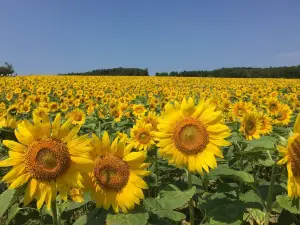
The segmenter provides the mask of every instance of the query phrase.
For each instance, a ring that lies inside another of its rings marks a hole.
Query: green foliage
[[[9,207],[14,197],[16,190],[12,189],[7,189],[7,190],[3,192],[0,196],[0,217],[4,216],[3,215]]]
[[[300,214],[300,203],[299,198],[292,199],[285,195],[278,195],[276,198],[278,204],[283,208],[292,213],[296,214]]]
[[[208,175],[211,177],[217,176],[220,177],[230,177],[234,179],[240,180],[246,183],[253,183],[254,181],[254,177],[250,174],[246,172],[242,171],[237,171],[228,167],[227,165],[221,165],[219,166]]]
[[[185,71],[179,72],[173,71],[169,73],[167,72],[156,72],[156,76],[182,77],[217,77],[240,78],[300,78],[300,66],[291,66],[289,67],[279,67],[261,68],[241,67],[227,68],[223,68],[210,71]]]
[[[59,75],[64,75],[89,76],[100,76],[98,75],[105,76],[149,76],[148,71],[148,69],[130,68],[126,68],[118,67],[120,68],[104,69],[98,69],[86,72],[77,73],[71,72],[73,73],[61,74]]]
[[[149,216],[147,212],[143,213],[126,214],[120,213],[122,214],[114,214],[116,215],[110,214],[108,215],[106,221],[107,225],[143,225],[147,224],[147,223]]]

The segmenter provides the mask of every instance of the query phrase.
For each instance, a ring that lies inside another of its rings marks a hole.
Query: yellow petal
[[[14,151],[20,152],[23,153],[28,149],[23,145],[17,142],[9,140],[3,140],[3,144],[10,149]]]
[[[7,167],[12,166],[18,164],[19,161],[15,159],[11,158],[6,158],[8,159],[5,159],[1,161],[0,162],[0,167]]]
[[[37,180],[34,178],[32,178],[29,182],[28,186],[27,186],[24,198],[24,204],[25,206],[29,204],[32,200],[36,190],[37,186]]]
[[[138,176],[134,174],[131,173],[129,179],[132,184],[133,184],[137,187],[144,189],[148,189],[148,186],[146,182]]]
[[[76,126],[69,131],[66,137],[63,138],[63,142],[66,143],[71,140],[76,136],[80,129],[80,128],[79,124],[78,126]]]
[[[9,189],[15,189],[21,186],[27,182],[30,178],[31,177],[30,173],[26,173],[20,176],[15,180],[14,181],[9,187]]]
[[[138,162],[143,162],[146,158],[146,153],[147,155],[146,151],[142,151],[138,152],[132,152],[125,156],[123,160],[127,162],[135,163]]]
[[[40,210],[45,200],[47,193],[48,190],[47,187],[48,184],[45,182],[39,181],[38,187],[39,193],[37,203],[37,209]]]
[[[59,132],[61,123],[61,115],[62,114],[58,113],[55,118],[52,124],[52,137],[55,138],[56,138]]]
[[[15,166],[2,178],[2,181],[6,181],[7,182],[15,179],[16,177],[21,175],[25,173],[25,166],[24,164],[20,164]]]
[[[300,113],[299,113],[296,119],[294,126],[294,133],[300,133]]]
[[[110,149],[110,139],[107,131],[105,131],[102,138],[101,145],[102,143],[102,147],[105,151],[106,150]]]

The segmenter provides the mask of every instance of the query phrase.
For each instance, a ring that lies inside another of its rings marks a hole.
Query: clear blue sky
[[[0,18],[0,65],[6,61],[13,64],[18,74],[27,74],[31,73],[48,74],[68,72],[80,72],[98,68],[131,67],[148,68],[152,74],[158,71],[212,69],[223,67],[244,66],[262,67],[300,64],[300,0],[294,0],[150,0],[23,0],[2,0]]]

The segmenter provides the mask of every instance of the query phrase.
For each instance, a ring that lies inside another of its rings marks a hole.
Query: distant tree
[[[0,76],[10,76],[14,73],[14,69],[12,65],[13,64],[10,64],[6,62],[5,61],[5,65],[4,66],[0,66]]]

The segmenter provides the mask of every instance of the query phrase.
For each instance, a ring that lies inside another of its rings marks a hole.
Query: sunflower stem
[[[190,221],[190,225],[194,225],[195,224],[194,217],[194,212],[193,199],[191,198],[189,202],[189,207]],[[188,189],[191,189],[192,187],[192,174],[191,172],[187,170],[188,182]]]
[[[156,188],[155,188],[157,191],[158,187],[159,174],[158,161],[157,152],[156,150],[154,155],[155,169],[155,173],[156,177],[155,184]],[[155,192],[155,196],[157,196],[156,190]]]
[[[57,213],[57,205],[56,200],[54,201],[52,201],[51,206],[52,216],[53,220],[53,224],[55,225],[59,225]]]
[[[277,165],[273,164],[272,169],[271,179],[269,188],[268,193],[266,206],[265,210],[265,214],[264,225],[269,225],[270,216],[272,209],[272,198],[274,189],[275,179],[276,178],[275,173],[276,166]]]

